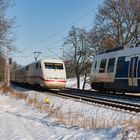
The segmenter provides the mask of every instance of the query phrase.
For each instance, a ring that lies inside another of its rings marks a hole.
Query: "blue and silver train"
[[[133,46],[127,47],[129,46],[123,46],[116,48],[108,50],[107,50],[104,52],[96,55],[95,59],[93,61],[92,67],[90,75],[90,83],[92,88],[97,90],[104,91],[117,91],[125,93],[126,92],[131,92],[140,93],[140,45],[135,45],[137,46]]]

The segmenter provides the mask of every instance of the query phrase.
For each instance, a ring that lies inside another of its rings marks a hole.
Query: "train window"
[[[140,42],[138,42],[135,47],[140,47]]]
[[[114,68],[115,58],[110,58],[112,59],[109,59],[108,65],[107,72],[110,73],[114,71]]]
[[[102,59],[100,65],[99,71],[100,73],[104,73],[105,71],[105,70],[107,59]]]
[[[38,63],[36,63],[36,69],[38,69]]]
[[[61,65],[56,65],[55,68],[60,70],[63,69],[63,64]]]
[[[123,71],[125,67],[124,68],[125,62],[125,57],[119,57],[117,63],[117,71]]]
[[[40,64],[38,63],[36,63],[36,69],[40,68]]]
[[[63,68],[63,64],[61,63],[43,63],[45,64],[45,68],[48,69],[53,69],[62,70]]]
[[[55,66],[53,64],[45,63],[45,68],[48,69],[55,69]]]
[[[27,72],[29,68],[29,67],[28,65],[26,68]]]

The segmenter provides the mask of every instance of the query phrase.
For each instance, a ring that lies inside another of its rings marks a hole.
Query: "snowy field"
[[[66,87],[73,88],[77,88],[77,85],[76,78],[69,78],[71,79],[67,79],[66,86]],[[88,83],[86,83],[85,88],[86,90],[90,90],[91,88],[90,84]],[[81,77],[80,80],[80,89],[82,89],[83,81],[83,77]],[[89,79],[88,77],[87,79]]]
[[[76,100],[60,98],[60,97],[53,96],[48,93],[41,93],[36,91],[32,91],[22,88],[18,87],[14,87],[17,95],[21,94],[26,95],[26,98],[18,99],[12,96],[15,94],[10,94],[6,95],[4,94],[0,94],[0,130],[1,128],[0,135],[0,140],[121,140],[125,139],[132,140],[139,140],[138,132],[136,126],[131,126],[134,122],[137,123],[140,121],[140,114],[133,114],[121,112],[118,110],[100,107],[96,105],[89,104]],[[49,104],[44,103],[44,98],[48,98],[50,102]]]
[[[86,129],[75,127],[74,127],[67,125],[60,124],[60,123],[55,121],[50,117],[49,117],[47,113],[42,113],[36,109],[35,109],[28,105],[22,100],[17,100],[13,98],[9,97],[11,96],[0,95],[0,131],[0,139],[3,140],[71,140],[101,140],[99,139],[106,140],[112,140],[112,139],[116,140],[121,139],[121,136],[119,135],[120,129],[119,127],[114,128],[107,130],[100,130]]]

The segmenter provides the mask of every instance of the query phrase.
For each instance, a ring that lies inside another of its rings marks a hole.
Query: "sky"
[[[81,28],[85,27],[87,30],[91,28],[93,24],[93,21],[97,12],[98,6],[102,4],[104,0],[97,0],[99,1],[91,0],[12,0],[14,1],[14,5],[13,7],[9,9],[8,14],[9,17],[16,17],[16,39],[14,42],[14,46],[16,47],[17,51],[15,52],[11,52],[10,57],[11,57],[19,63],[19,64],[24,65],[31,63],[34,59],[34,52],[41,52],[38,59],[46,57],[51,58],[57,58],[62,57],[63,52],[63,48],[65,50],[63,47],[64,38],[68,36],[68,30],[69,32],[72,26],[73,26]]]

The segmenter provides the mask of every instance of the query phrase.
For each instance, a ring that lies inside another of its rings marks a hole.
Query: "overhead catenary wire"
[[[65,26],[56,32],[45,39],[44,39],[38,43],[33,46],[35,46],[40,44],[54,37],[60,33],[64,31],[66,30],[64,29],[68,29],[66,28],[70,27],[84,18],[88,16],[94,12],[96,10],[90,10],[90,11],[78,18],[73,22],[68,25]],[[38,50],[36,51],[39,51],[43,49],[44,49],[44,47]],[[62,40],[61,38],[60,41]],[[56,43],[51,43],[54,44]],[[88,24],[88,26],[89,26],[89,25]],[[49,44],[49,46],[50,46],[50,45]],[[46,47],[45,46],[45,48],[46,48]]]
[[[59,58],[63,59],[62,58],[62,57],[58,55],[52,50],[48,47],[50,47],[56,44],[61,41],[63,40],[61,39],[58,40],[51,44],[44,47],[38,50],[40,51],[46,48],[46,50],[47,48],[49,52],[50,52]],[[92,24],[87,25],[89,26],[84,27],[85,29],[91,26]]]
[[[38,43],[37,43],[33,46],[36,46],[54,37],[60,33],[64,31],[66,31],[64,30],[71,26],[83,19],[93,13],[95,10],[91,10],[82,16],[78,18],[73,22],[70,24],[65,26],[56,32],[45,39],[44,39]],[[48,47],[50,47],[63,40],[61,39],[59,40],[54,42],[49,45],[46,45],[46,46],[42,48],[37,50],[38,51],[40,51],[46,48],[47,49],[53,54],[58,57],[60,58],[60,56],[58,55],[53,51]],[[91,24],[85,27],[83,28],[86,28],[90,26],[91,26]],[[20,57],[19,55],[18,57]]]
[[[53,54],[58,58],[62,58],[61,59],[63,58],[57,54],[52,50],[48,47],[50,47],[62,41],[62,39],[60,39],[48,45],[46,45],[42,48],[37,51],[41,51],[46,48],[47,50]],[[30,57],[30,55],[24,56],[25,55],[21,56],[13,56],[16,57]],[[91,24],[87,25],[85,28],[84,26],[85,29],[91,26],[93,24]]]
[[[84,15],[80,17],[73,22],[68,25],[65,26],[56,32],[51,35],[45,39],[44,39],[38,43],[34,45],[38,45],[44,42],[57,35],[62,32],[66,29],[79,21],[88,16],[95,11],[93,10],[92,10],[88,12]]]
[[[56,53],[54,53],[56,52],[52,50],[48,47],[50,47],[56,44],[61,41],[63,40],[61,39],[58,40],[51,44],[44,47],[39,50],[40,51],[46,48],[47,50],[53,54],[55,55],[53,56],[56,56],[57,58],[64,59]],[[84,28],[87,28],[91,26],[92,24],[89,25]],[[68,52],[67,55],[69,55]]]

